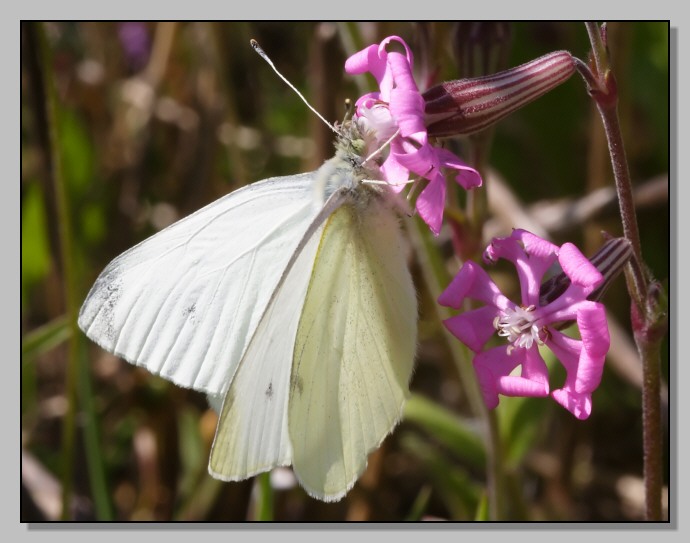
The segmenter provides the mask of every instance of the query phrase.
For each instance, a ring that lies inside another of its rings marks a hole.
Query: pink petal
[[[578,362],[578,366],[574,381],[571,387],[575,392],[585,394],[590,394],[595,391],[601,382],[605,360],[605,356],[594,357],[584,349],[582,349],[580,358]]]
[[[456,275],[448,286],[438,298],[438,302],[442,305],[459,309],[466,297],[483,302],[502,311],[508,308],[513,308],[514,304],[503,295],[484,269],[472,261],[467,261]]]
[[[585,348],[594,356],[604,356],[608,351],[610,344],[605,308],[602,304],[583,299],[577,301],[569,300],[563,295],[543,309],[549,309],[540,317],[545,324],[567,321],[576,319]],[[580,292],[582,287],[576,287]]]
[[[402,137],[412,137],[417,135],[416,140],[419,138],[418,134],[424,134],[424,142],[426,142],[426,128],[424,122],[424,103],[422,98],[418,91],[399,88],[391,90],[390,109],[390,113],[397,123]]]
[[[478,171],[468,166],[456,167],[459,173],[455,176],[455,181],[460,184],[466,190],[482,186],[483,181]]]
[[[556,330],[550,329],[550,337],[545,340],[546,345],[552,350],[567,372],[566,382],[571,378],[574,384],[579,360],[582,349],[582,342],[567,336],[561,332]]]
[[[497,386],[498,393],[511,397],[545,397],[549,395],[549,389],[548,384],[533,381],[520,376],[509,375],[498,379]]]
[[[560,249],[558,258],[562,269],[575,285],[591,288],[590,292],[599,285],[603,281],[603,277],[593,264],[582,254],[576,246],[571,243],[565,243]]]
[[[379,58],[379,45],[373,44],[349,57],[345,63],[345,69],[346,73],[354,75],[358,74],[362,74],[369,71],[379,80],[378,74],[382,75],[385,68],[385,59]]]
[[[430,180],[430,184],[425,189],[417,200],[417,208],[420,215],[430,227],[434,234],[439,235],[445,204],[445,178],[441,171],[441,167],[450,164],[457,168],[462,168],[463,172],[457,178],[463,186],[481,184],[481,179],[477,171],[465,165],[460,159],[448,151],[435,148],[426,143],[426,132],[414,134],[418,140],[413,144],[408,138],[394,141],[391,146],[391,155],[395,156],[397,161],[416,174]],[[413,128],[412,122],[409,128]],[[419,145],[418,149],[415,145]]]
[[[524,248],[518,243],[512,235],[507,237],[494,237],[485,251],[485,260],[488,263],[494,263],[502,258],[514,263],[525,256]]]
[[[395,154],[391,153],[386,159],[380,169],[383,179],[392,185],[394,190],[398,192],[403,189],[405,184],[409,181],[409,170],[399,162]]]
[[[416,204],[416,208],[420,216],[427,224],[435,235],[440,234],[445,203],[446,186],[443,178],[440,174],[430,182],[423,190],[417,199]]]
[[[499,312],[493,307],[489,306],[485,306],[481,308],[465,312],[450,318],[443,321],[445,326],[452,334],[476,353],[480,351],[496,331],[493,325],[493,321]]]
[[[479,276],[484,270],[471,261],[467,261],[461,268],[438,298],[437,301],[440,305],[456,309],[460,309],[469,292],[472,288],[475,281],[491,281],[487,273],[486,277]],[[494,283],[493,287],[498,291],[498,286],[497,288]]]
[[[499,378],[498,383],[498,392],[506,396],[525,397],[545,397],[549,395],[549,391],[548,370],[536,346],[529,349],[515,349],[525,352],[522,355],[522,369],[521,376],[509,375]]]
[[[476,355],[473,362],[485,402],[490,409],[495,407],[498,403],[498,393],[507,396],[544,397],[549,395],[548,370],[536,347],[529,349],[512,349],[509,354],[506,347],[501,346]],[[510,375],[519,364],[523,366],[521,376]]]
[[[453,153],[443,148],[435,148],[436,159],[441,167],[458,170],[458,174],[456,175],[455,179],[463,188],[467,189],[482,186],[482,178],[477,170],[467,165],[458,157]]]
[[[547,241],[524,230],[515,229],[510,236],[502,238],[494,238],[485,252],[485,261],[494,262],[499,258],[504,258],[514,264],[520,281],[522,306],[539,305],[539,292],[543,276],[557,258],[555,251],[556,246]],[[528,252],[527,247],[534,252]]]
[[[407,71],[411,72],[411,67],[413,60],[412,54],[404,40],[396,36],[390,36],[377,45],[372,45],[354,54],[346,60],[345,65],[346,72],[353,75],[369,72],[374,76],[380,88],[380,98],[388,103],[390,92],[394,87],[394,77],[398,76],[405,81],[404,67],[407,63]],[[406,57],[396,52],[391,53],[403,59],[392,68],[386,46],[393,41],[397,41],[404,46]]]
[[[488,409],[493,409],[498,406],[499,402],[496,380],[491,372],[488,368],[481,366],[475,366],[475,370],[477,377],[477,379],[484,402]],[[503,349],[505,355],[505,348],[504,350]]]
[[[577,322],[584,347],[591,356],[596,357],[605,357],[610,347],[610,339],[606,316],[605,308],[601,303],[589,301],[586,301],[579,305],[577,313]]]
[[[509,355],[505,346],[500,346],[478,354],[474,358],[473,363],[484,401],[489,409],[493,409],[498,405],[499,401],[498,395],[501,389],[499,382],[501,378],[510,375],[514,368],[521,364],[524,358],[525,353],[525,349],[514,349]]]
[[[578,382],[581,361],[584,367],[588,366],[586,350],[582,349],[582,342],[568,337],[557,331],[552,331],[551,339],[546,342],[549,347],[565,367],[567,376],[563,387],[555,390],[551,394],[556,401],[581,420],[587,419],[592,411],[592,399],[591,390],[583,389],[582,384]],[[583,353],[586,359],[581,358]]]
[[[587,301],[586,298],[587,295],[581,286],[570,284],[564,292],[560,296],[543,308],[541,317],[546,324],[562,321],[571,320],[575,318],[579,305]]]
[[[544,275],[550,266],[550,262],[537,258],[530,258],[522,248],[518,248],[513,254],[506,252],[506,257],[514,263],[519,280],[521,289],[521,298],[523,306],[529,306],[533,305],[538,306],[541,283]]]
[[[414,143],[409,141],[409,137],[405,139],[402,138],[394,140],[391,145],[391,155],[394,155],[398,161],[409,170],[420,176],[430,179],[427,175],[435,169],[435,157],[433,148],[426,143],[426,134],[422,134],[421,139],[418,133]]]
[[[534,305],[538,307],[539,301],[539,294],[542,278],[546,270],[536,262],[522,258],[515,262],[516,270],[520,281],[522,305],[526,307]]]
[[[523,229],[515,229],[512,234],[513,238],[521,241],[527,253],[531,256],[537,256],[552,261],[558,255],[559,249],[556,245],[530,232]]]
[[[361,96],[356,102],[354,106],[358,109],[361,108],[365,108],[369,109],[373,107],[378,102],[380,102],[380,92],[371,92]]]
[[[585,420],[590,416],[592,407],[591,394],[581,394],[575,393],[565,388],[553,390],[552,395],[554,400],[568,410],[577,418],[581,420]]]
[[[584,346],[584,342],[568,337],[557,331],[551,331],[551,338],[547,340],[547,344],[557,356],[566,369],[567,377],[563,387],[553,392],[554,399],[579,419],[586,419],[591,413],[591,394],[600,384],[604,364],[605,356],[592,356]]]
[[[535,346],[526,350],[525,361],[524,359],[522,366],[522,377],[541,386],[541,396],[548,396],[549,390],[549,378],[548,369],[540,353],[538,348]]]
[[[398,36],[393,35],[384,39],[379,46],[381,52],[385,53],[387,45],[394,41],[396,41],[404,47],[406,56],[407,62],[411,67],[414,61],[412,52],[409,47],[403,39]]]
[[[397,52],[389,52],[387,60],[389,69],[393,78],[395,85],[395,89],[409,91],[419,94],[422,105],[422,116],[424,112],[423,108],[424,101],[420,94],[412,73],[412,68],[411,63],[408,58]]]

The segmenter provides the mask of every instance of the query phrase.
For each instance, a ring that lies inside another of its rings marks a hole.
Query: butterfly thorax
[[[339,127],[340,131],[335,144],[336,152],[334,157],[325,162],[317,172],[315,186],[315,205],[320,206],[335,192],[348,193],[348,199],[354,204],[369,205],[371,199],[381,199],[388,192],[385,185],[368,183],[364,181],[379,180],[381,176],[376,159],[370,160],[364,163],[369,151],[366,140],[355,121],[348,121]]]

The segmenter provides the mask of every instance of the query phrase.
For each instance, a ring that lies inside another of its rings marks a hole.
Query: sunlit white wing
[[[220,415],[209,462],[209,471],[214,477],[224,480],[241,480],[277,466],[290,465],[292,456],[287,423],[288,395],[296,334],[325,220],[347,199],[346,191],[336,191],[328,200],[308,229],[287,267],[271,300],[247,348],[225,397],[210,398]]]
[[[113,260],[100,275],[82,306],[78,322],[81,329],[102,348],[181,385],[217,395],[225,391],[290,258],[320,208],[313,203],[313,173],[264,180],[238,190],[212,203],[139,244]]]
[[[288,405],[288,425],[293,454],[293,468],[302,486],[314,497],[327,501],[339,500],[353,485],[366,466],[368,453],[377,447],[400,419],[411,375],[416,344],[416,296],[406,263],[397,219],[390,210],[374,199],[365,205],[360,202],[344,205],[334,212],[325,224],[297,332]]]
[[[209,461],[209,471],[214,477],[226,480],[241,480],[274,467],[291,464],[291,449],[287,432],[287,405],[294,344],[301,311],[311,274],[320,235],[317,231],[308,241],[271,301],[242,359],[224,400]]]

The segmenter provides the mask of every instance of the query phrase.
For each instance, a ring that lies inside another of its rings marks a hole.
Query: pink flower
[[[456,170],[455,180],[466,189],[480,186],[483,182],[478,172],[464,163],[461,159],[449,151],[430,144],[425,123],[425,102],[419,91],[412,75],[413,56],[407,44],[396,35],[385,39],[378,45],[374,44],[348,58],[345,65],[346,72],[352,74],[371,73],[377,80],[380,90],[366,94],[357,100],[355,117],[363,131],[374,135],[376,145],[382,145],[395,135],[390,144],[390,152],[381,167],[382,176],[396,191],[402,190],[404,184],[410,182],[410,172],[430,181],[417,198],[417,210],[422,218],[436,235],[440,232],[446,193],[444,170]],[[387,50],[387,46],[394,41],[402,45],[406,53]]]
[[[484,307],[465,312],[446,320],[445,326],[475,353],[474,365],[485,402],[490,409],[499,404],[499,394],[510,396],[547,396],[549,392],[548,370],[537,346],[543,344],[550,348],[566,369],[567,376],[563,387],[551,393],[556,401],[581,420],[590,416],[592,404],[591,395],[600,382],[605,358],[610,342],[604,306],[586,298],[604,281],[604,277],[590,261],[570,242],[559,247],[524,230],[514,230],[510,237],[494,239],[483,256],[488,263],[503,258],[515,264],[520,282],[522,303],[518,305],[505,297],[483,269],[473,262],[466,263],[437,301],[443,305],[459,309],[467,298],[486,303]],[[552,301],[540,303],[540,289],[544,275],[557,260],[570,282],[568,287]],[[577,322],[581,339],[571,338],[560,332],[557,325],[569,321]],[[483,349],[494,333],[507,339],[508,345]],[[519,365],[522,369],[519,375],[512,373]]]

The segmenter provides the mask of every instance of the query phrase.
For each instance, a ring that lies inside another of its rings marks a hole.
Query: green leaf
[[[178,416],[178,444],[180,452],[181,472],[178,488],[180,499],[184,501],[190,496],[201,477],[205,475],[206,469],[207,452],[199,429],[199,414],[197,410],[190,407],[183,407]]]
[[[424,486],[420,491],[415,499],[408,515],[406,516],[405,521],[414,522],[421,520],[428,506],[429,501],[431,497],[432,490],[430,486]]]
[[[51,262],[50,249],[47,234],[45,203],[40,185],[36,183],[29,183],[22,202],[21,225],[21,261],[22,295],[26,296],[25,290],[45,277],[50,270]]]
[[[73,197],[83,194],[87,191],[93,179],[94,162],[93,155],[92,141],[84,123],[76,112],[70,109],[62,107],[57,112],[58,147],[59,155],[63,162],[64,178],[68,185]]]
[[[501,409],[498,411],[505,452],[506,468],[512,469],[521,465],[527,455],[534,447],[547,423],[554,402],[548,398],[503,397],[501,401]]]
[[[25,335],[22,341],[22,358],[23,362],[31,362],[38,356],[56,347],[68,339],[71,335],[71,328],[66,314],[59,317]]]
[[[476,510],[481,491],[478,485],[473,481],[465,470],[448,461],[439,451],[415,434],[409,432],[402,435],[400,439],[402,447],[421,460],[433,481],[433,488],[441,497],[452,518],[460,520],[468,520],[472,518],[472,512]]]
[[[488,497],[485,491],[481,496],[479,501],[474,520],[477,521],[489,521],[489,508]]]
[[[274,493],[270,481],[270,471],[257,475],[254,482],[256,499],[253,510],[254,520],[263,521],[272,521],[274,516]]]
[[[550,416],[555,405],[552,399],[548,398],[518,397],[501,397],[501,407],[497,412],[499,420],[499,426],[505,452],[504,457],[510,470],[521,465],[527,455],[536,445],[541,436],[543,429],[547,427]],[[561,366],[550,349],[543,347],[539,351],[546,363],[552,378],[560,374]],[[568,335],[573,336],[573,327],[564,330]],[[557,382],[562,382],[562,378],[556,377]]]
[[[486,456],[482,441],[473,430],[469,428],[468,424],[449,410],[417,394],[413,394],[406,404],[404,414],[405,420],[417,424],[442,444],[458,458],[474,468],[484,469],[486,462]]]

